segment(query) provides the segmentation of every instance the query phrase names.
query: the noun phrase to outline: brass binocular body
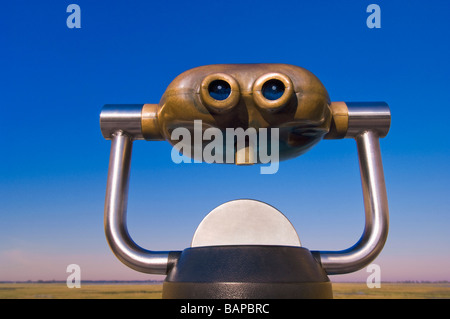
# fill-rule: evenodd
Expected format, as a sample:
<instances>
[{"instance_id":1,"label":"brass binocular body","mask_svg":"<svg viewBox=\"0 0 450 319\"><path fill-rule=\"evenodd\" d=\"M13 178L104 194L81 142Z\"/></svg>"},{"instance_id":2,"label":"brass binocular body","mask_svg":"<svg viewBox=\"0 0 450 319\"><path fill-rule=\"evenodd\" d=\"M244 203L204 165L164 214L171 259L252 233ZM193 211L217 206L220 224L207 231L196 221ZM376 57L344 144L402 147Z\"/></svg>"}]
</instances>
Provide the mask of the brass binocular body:
<instances>
[{"instance_id":1,"label":"brass binocular body","mask_svg":"<svg viewBox=\"0 0 450 319\"><path fill-rule=\"evenodd\" d=\"M322 139L335 139L355 136L360 129L366 128L358 122L362 114L350 114L359 109L352 108L353 104L342 102L331 102L326 89L316 76L301 67L283 64L234 64L232 65L213 65L198 67L181 74L169 85L158 104L150 104L134 105L134 117L125 113L132 113L130 109L118 109L116 105L106 105L101 115L101 125L103 136L108 140L117 128L117 122L123 120L124 128L130 127L126 130L134 139L157 140L166 140L174 146L179 142L173 138L173 131L179 128L189 129L194 135L194 121L200 121L202 133L209 128L215 128L225 133L227 129L256 129L254 130L278 128L279 160L289 159L300 155L307 151ZM378 103L379 114L371 114L380 118L374 121L373 128L381 138L389 131L390 119L389 109L385 103ZM203 141L203 148L208 141ZM365 105L373 106L373 102Z\"/></svg>"}]
</instances>

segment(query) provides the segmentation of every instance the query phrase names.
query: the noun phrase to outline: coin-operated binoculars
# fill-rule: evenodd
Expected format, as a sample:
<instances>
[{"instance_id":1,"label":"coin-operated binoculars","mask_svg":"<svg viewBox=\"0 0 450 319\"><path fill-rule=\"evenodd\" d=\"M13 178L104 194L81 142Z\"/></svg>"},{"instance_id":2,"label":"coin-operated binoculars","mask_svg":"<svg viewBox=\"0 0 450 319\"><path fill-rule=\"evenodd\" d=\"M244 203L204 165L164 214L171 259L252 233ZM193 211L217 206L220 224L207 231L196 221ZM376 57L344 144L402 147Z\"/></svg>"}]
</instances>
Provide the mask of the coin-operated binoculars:
<instances>
[{"instance_id":1,"label":"coin-operated binoculars","mask_svg":"<svg viewBox=\"0 0 450 319\"><path fill-rule=\"evenodd\" d=\"M100 125L103 136L112 141L106 194L104 219L106 238L114 254L126 265L140 272L167 275L163 285L163 298L332 298L332 289L328 275L341 274L357 271L372 262L384 247L388 231L388 206L379 143L379 139L387 135L390 125L390 110L385 102L331 102L324 86L312 73L300 67L282 64L235 64L202 66L182 73L168 87L159 104L119 105L104 105L100 115ZM322 139L355 138L358 151L365 211L365 228L359 241L350 248L339 251L311 251L303 247L294 228L287 218L276 209L260 201L248 200L236 200L220 205L208 214L197 228L190 247L182 251L151 251L138 246L129 235L126 224L127 198L133 140L166 140L188 156L195 157L207 148L211 140L193 139L183 144L175 132L206 133L210 136L230 131L239 129L247 133L241 143L235 138L216 144L215 156L216 162L231 162L237 164L264 163L263 152L275 145L279 161L302 155ZM248 132L255 132L255 139Z\"/></svg>"}]
</instances>

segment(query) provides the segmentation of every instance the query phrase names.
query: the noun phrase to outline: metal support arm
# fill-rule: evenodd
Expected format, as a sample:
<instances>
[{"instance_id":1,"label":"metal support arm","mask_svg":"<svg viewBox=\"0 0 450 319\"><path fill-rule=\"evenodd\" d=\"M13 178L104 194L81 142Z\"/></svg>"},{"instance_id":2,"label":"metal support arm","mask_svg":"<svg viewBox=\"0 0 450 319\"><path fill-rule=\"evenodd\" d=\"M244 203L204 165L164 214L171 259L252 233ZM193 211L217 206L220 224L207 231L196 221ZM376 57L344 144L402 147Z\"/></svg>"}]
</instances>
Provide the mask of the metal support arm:
<instances>
[{"instance_id":1,"label":"metal support arm","mask_svg":"<svg viewBox=\"0 0 450 319\"><path fill-rule=\"evenodd\" d=\"M387 239L389 222L389 214L387 196L379 142L379 138L386 135L390 126L390 111L386 104L362 105L347 103L349 116L349 129L346 137L355 138L357 145L365 211L365 229L360 239L353 247L340 251L319 251L313 252L315 256L319 256L322 266L329 275L343 274L353 272L363 268L372 262L382 250Z\"/></svg>"},{"instance_id":2,"label":"metal support arm","mask_svg":"<svg viewBox=\"0 0 450 319\"><path fill-rule=\"evenodd\" d=\"M170 256L168 251L150 251L142 248L133 241L128 232L126 222L127 201L131 159L133 137L131 128L140 126L140 122L141 118L139 110L139 106L126 108L118 108L106 106L103 110L101 116L102 128L108 127L108 123L113 123L117 127L121 127L121 130L113 131L108 131L107 138L111 138L111 149L106 193L104 219L105 234L109 245L118 259L131 268L141 272L155 274L167 274Z\"/></svg>"}]
</instances>

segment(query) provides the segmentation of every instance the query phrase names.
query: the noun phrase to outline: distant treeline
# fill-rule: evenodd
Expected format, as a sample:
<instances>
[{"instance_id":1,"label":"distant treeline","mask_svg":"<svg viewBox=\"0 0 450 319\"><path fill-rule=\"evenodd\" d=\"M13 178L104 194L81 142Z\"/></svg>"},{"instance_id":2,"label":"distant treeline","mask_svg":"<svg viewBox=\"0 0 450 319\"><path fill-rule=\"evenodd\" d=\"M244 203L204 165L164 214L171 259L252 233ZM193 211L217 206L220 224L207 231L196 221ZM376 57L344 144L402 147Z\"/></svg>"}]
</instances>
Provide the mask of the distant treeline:
<instances>
[{"instance_id":1,"label":"distant treeline","mask_svg":"<svg viewBox=\"0 0 450 319\"><path fill-rule=\"evenodd\" d=\"M82 280L81 283L84 284L161 284L164 282L161 280ZM0 283L43 283L41 284L64 283L65 285L66 281L64 280L38 280L36 281L28 280L26 281L0 281Z\"/></svg>"},{"instance_id":2,"label":"distant treeline","mask_svg":"<svg viewBox=\"0 0 450 319\"><path fill-rule=\"evenodd\" d=\"M164 282L161 280L82 280L81 283L84 284L161 284ZM443 284L450 283L450 281L446 280L433 281L419 280L405 280L403 281L382 281L382 283L404 283L409 284L407 283L416 284ZM66 281L64 280L38 280L36 281L29 280L25 281L0 281L0 283L19 283L23 284L24 283L39 283L41 284L64 283L65 285ZM359 281L352 282L340 281L336 281L336 283L365 283L363 282L357 282Z\"/></svg>"},{"instance_id":3,"label":"distant treeline","mask_svg":"<svg viewBox=\"0 0 450 319\"><path fill-rule=\"evenodd\" d=\"M431 281L425 280L404 280L402 281L383 281L380 283L393 284L398 283L405 284L409 284L407 283L414 284L445 284L450 283L450 281L446 280ZM362 281L334 281L332 280L333 283L356 283L354 284L361 283L366 283Z\"/></svg>"},{"instance_id":4,"label":"distant treeline","mask_svg":"<svg viewBox=\"0 0 450 319\"><path fill-rule=\"evenodd\" d=\"M388 282L385 283L424 283L435 284L444 283L448 283L450 282L446 280L434 281L428 281L420 280L422 281L414 280L405 280L407 281L402 281Z\"/></svg>"}]
</instances>

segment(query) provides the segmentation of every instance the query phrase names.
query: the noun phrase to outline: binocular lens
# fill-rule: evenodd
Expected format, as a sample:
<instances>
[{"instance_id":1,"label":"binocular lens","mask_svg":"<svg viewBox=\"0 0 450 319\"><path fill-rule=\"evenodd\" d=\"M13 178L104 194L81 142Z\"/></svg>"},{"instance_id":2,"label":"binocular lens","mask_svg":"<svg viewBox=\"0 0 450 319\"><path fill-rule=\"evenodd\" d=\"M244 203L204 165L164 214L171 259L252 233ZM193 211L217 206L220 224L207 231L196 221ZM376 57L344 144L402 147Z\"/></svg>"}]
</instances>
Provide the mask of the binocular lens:
<instances>
[{"instance_id":1,"label":"binocular lens","mask_svg":"<svg viewBox=\"0 0 450 319\"><path fill-rule=\"evenodd\" d=\"M266 99L271 100L275 100L279 99L283 95L285 91L285 87L284 83L279 80L275 79L274 79L267 81L263 86L261 92L262 90L262 94Z\"/></svg>"},{"instance_id":2,"label":"binocular lens","mask_svg":"<svg viewBox=\"0 0 450 319\"><path fill-rule=\"evenodd\" d=\"M231 92L231 88L229 84L225 81L221 80L216 80L211 82L208 88L209 93L212 98L219 101L224 100L228 98Z\"/></svg>"}]
</instances>

